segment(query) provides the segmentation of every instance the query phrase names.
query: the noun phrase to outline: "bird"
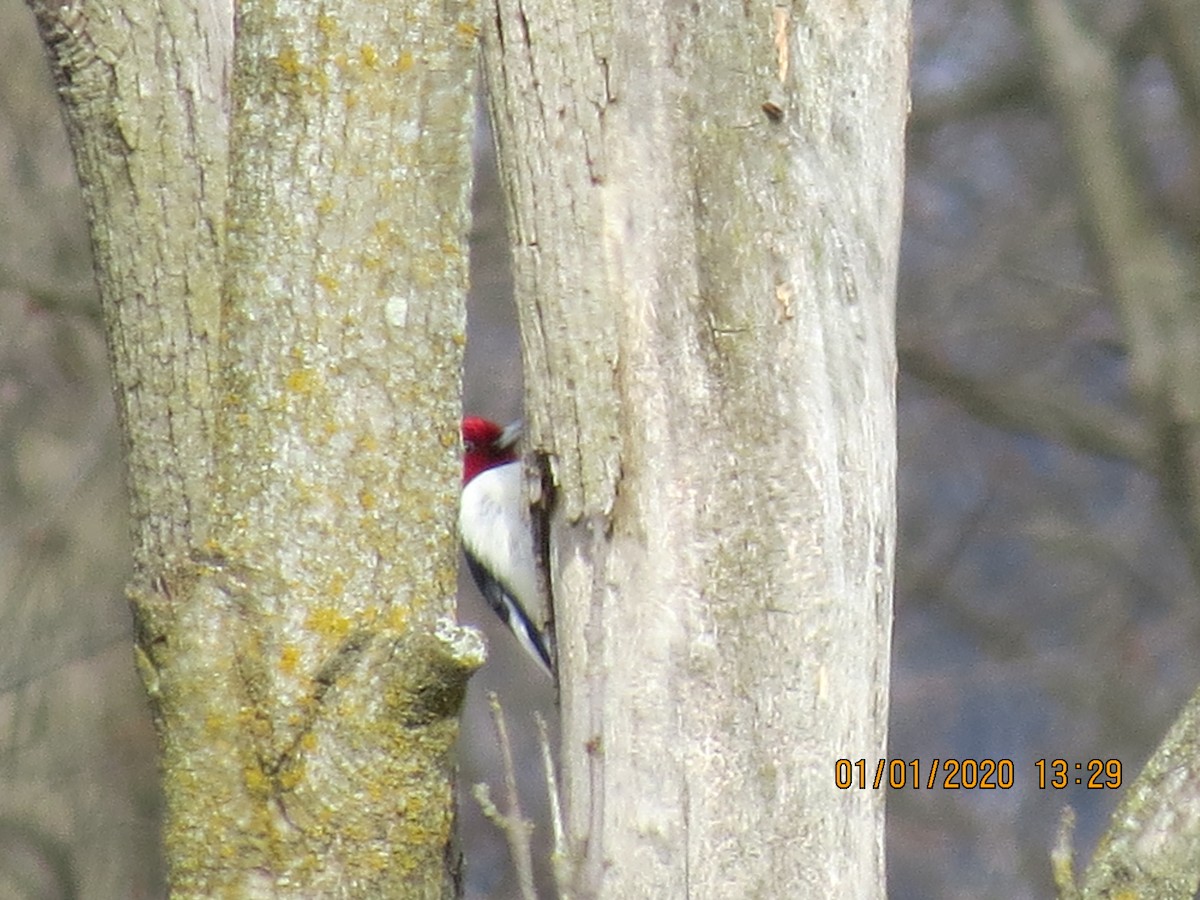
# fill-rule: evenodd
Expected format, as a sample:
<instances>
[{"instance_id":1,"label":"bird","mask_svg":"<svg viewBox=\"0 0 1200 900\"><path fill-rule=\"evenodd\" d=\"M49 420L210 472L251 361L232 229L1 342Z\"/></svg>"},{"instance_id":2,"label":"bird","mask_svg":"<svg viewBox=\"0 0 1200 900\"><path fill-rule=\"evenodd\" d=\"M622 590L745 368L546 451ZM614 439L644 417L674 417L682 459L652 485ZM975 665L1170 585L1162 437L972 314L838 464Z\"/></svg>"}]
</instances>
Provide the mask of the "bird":
<instances>
[{"instance_id":1,"label":"bird","mask_svg":"<svg viewBox=\"0 0 1200 900\"><path fill-rule=\"evenodd\" d=\"M462 419L463 459L463 480L458 523L460 538L471 574L483 597L525 650L553 680L555 672L549 635L541 629L530 613L549 608L544 601L535 549L532 520L525 496L522 461L516 447L523 429L520 419L503 427L489 420L471 415Z\"/></svg>"}]
</instances>

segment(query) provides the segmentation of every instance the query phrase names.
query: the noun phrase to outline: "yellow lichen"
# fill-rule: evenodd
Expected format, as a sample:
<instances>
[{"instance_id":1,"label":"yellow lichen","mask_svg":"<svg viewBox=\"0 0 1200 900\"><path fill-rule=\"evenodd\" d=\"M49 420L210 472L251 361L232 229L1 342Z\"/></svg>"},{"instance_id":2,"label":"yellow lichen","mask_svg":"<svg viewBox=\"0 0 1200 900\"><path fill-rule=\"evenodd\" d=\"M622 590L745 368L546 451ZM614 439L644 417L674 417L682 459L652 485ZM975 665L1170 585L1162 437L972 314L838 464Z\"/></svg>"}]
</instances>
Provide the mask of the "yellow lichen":
<instances>
[{"instance_id":1,"label":"yellow lichen","mask_svg":"<svg viewBox=\"0 0 1200 900\"><path fill-rule=\"evenodd\" d=\"M334 39L338 33L338 29L336 19L326 13L319 13L316 19L316 25L322 36L329 40Z\"/></svg>"},{"instance_id":2,"label":"yellow lichen","mask_svg":"<svg viewBox=\"0 0 1200 900\"><path fill-rule=\"evenodd\" d=\"M293 47L287 47L282 50L275 60L276 64L284 74L290 77L297 77L303 69L297 53Z\"/></svg>"},{"instance_id":3,"label":"yellow lichen","mask_svg":"<svg viewBox=\"0 0 1200 900\"><path fill-rule=\"evenodd\" d=\"M281 671L287 674L294 674L298 666L300 658L300 652L298 648L290 644L285 646L281 649L279 666Z\"/></svg>"},{"instance_id":4,"label":"yellow lichen","mask_svg":"<svg viewBox=\"0 0 1200 900\"><path fill-rule=\"evenodd\" d=\"M284 791L291 791L301 784L305 776L305 767L302 759L297 759L295 763L280 773L278 777L278 787Z\"/></svg>"},{"instance_id":5,"label":"yellow lichen","mask_svg":"<svg viewBox=\"0 0 1200 900\"><path fill-rule=\"evenodd\" d=\"M243 779L246 786L251 794L261 796L266 794L271 786L269 780L259 768L251 766L246 766L243 770Z\"/></svg>"},{"instance_id":6,"label":"yellow lichen","mask_svg":"<svg viewBox=\"0 0 1200 900\"><path fill-rule=\"evenodd\" d=\"M388 623L389 627L398 631L403 631L407 629L409 622L409 610L401 604L391 606L388 618Z\"/></svg>"},{"instance_id":7,"label":"yellow lichen","mask_svg":"<svg viewBox=\"0 0 1200 900\"><path fill-rule=\"evenodd\" d=\"M344 573L336 570L326 584L326 595L335 598L341 598L345 591L347 579Z\"/></svg>"},{"instance_id":8,"label":"yellow lichen","mask_svg":"<svg viewBox=\"0 0 1200 900\"><path fill-rule=\"evenodd\" d=\"M352 625L351 620L338 609L331 607L321 607L308 612L304 625L308 630L323 636L340 640L348 634Z\"/></svg>"},{"instance_id":9,"label":"yellow lichen","mask_svg":"<svg viewBox=\"0 0 1200 900\"><path fill-rule=\"evenodd\" d=\"M311 394L318 380L312 369L306 368L297 368L288 374L285 380L286 388L292 393Z\"/></svg>"}]
</instances>

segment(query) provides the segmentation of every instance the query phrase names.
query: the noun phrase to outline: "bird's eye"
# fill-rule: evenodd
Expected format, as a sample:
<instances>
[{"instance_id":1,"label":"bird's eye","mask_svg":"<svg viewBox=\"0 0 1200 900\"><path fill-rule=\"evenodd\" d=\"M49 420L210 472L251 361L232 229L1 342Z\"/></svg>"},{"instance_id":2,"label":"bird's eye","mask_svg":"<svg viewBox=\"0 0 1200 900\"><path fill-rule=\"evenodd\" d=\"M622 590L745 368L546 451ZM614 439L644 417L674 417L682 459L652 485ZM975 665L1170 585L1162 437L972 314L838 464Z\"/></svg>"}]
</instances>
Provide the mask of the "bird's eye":
<instances>
[{"instance_id":1,"label":"bird's eye","mask_svg":"<svg viewBox=\"0 0 1200 900\"><path fill-rule=\"evenodd\" d=\"M465 440L464 443L464 449L466 452L470 452L474 451L475 447L475 443L471 440Z\"/></svg>"}]
</instances>

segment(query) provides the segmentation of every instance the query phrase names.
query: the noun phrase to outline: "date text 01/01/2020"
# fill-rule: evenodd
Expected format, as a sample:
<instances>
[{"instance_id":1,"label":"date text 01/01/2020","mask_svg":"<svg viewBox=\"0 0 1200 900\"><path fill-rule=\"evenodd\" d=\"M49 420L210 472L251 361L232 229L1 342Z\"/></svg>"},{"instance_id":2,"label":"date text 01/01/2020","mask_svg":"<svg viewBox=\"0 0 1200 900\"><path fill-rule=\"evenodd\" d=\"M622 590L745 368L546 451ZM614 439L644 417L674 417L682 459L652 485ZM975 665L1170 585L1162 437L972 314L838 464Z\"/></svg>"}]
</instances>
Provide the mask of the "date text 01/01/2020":
<instances>
[{"instance_id":1,"label":"date text 01/01/2020","mask_svg":"<svg viewBox=\"0 0 1200 900\"><path fill-rule=\"evenodd\" d=\"M893 788L972 790L1012 789L1015 785L1016 766L1011 759L933 758L929 760L879 759L872 768L865 759L838 759L835 763L835 786L840 789ZM1060 759L1038 759L1032 765L1039 789L1062 789L1072 785L1091 789L1116 789L1122 785L1123 769L1120 759L1092 759L1078 762Z\"/></svg>"}]
</instances>

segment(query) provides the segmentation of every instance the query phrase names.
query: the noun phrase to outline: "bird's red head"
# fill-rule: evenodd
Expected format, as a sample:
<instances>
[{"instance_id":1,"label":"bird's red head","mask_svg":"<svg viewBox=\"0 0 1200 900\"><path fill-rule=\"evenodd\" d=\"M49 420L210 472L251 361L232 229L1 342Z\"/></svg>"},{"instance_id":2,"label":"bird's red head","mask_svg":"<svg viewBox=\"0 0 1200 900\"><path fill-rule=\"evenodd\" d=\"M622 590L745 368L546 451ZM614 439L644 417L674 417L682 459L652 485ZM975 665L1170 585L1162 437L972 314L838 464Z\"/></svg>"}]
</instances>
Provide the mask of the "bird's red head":
<instances>
[{"instance_id":1,"label":"bird's red head","mask_svg":"<svg viewBox=\"0 0 1200 900\"><path fill-rule=\"evenodd\" d=\"M515 461L519 458L516 448L517 440L520 434L520 422L502 427L491 421L477 417L467 416L462 419L462 437L464 445L463 483L467 484L480 473L496 466Z\"/></svg>"}]
</instances>

